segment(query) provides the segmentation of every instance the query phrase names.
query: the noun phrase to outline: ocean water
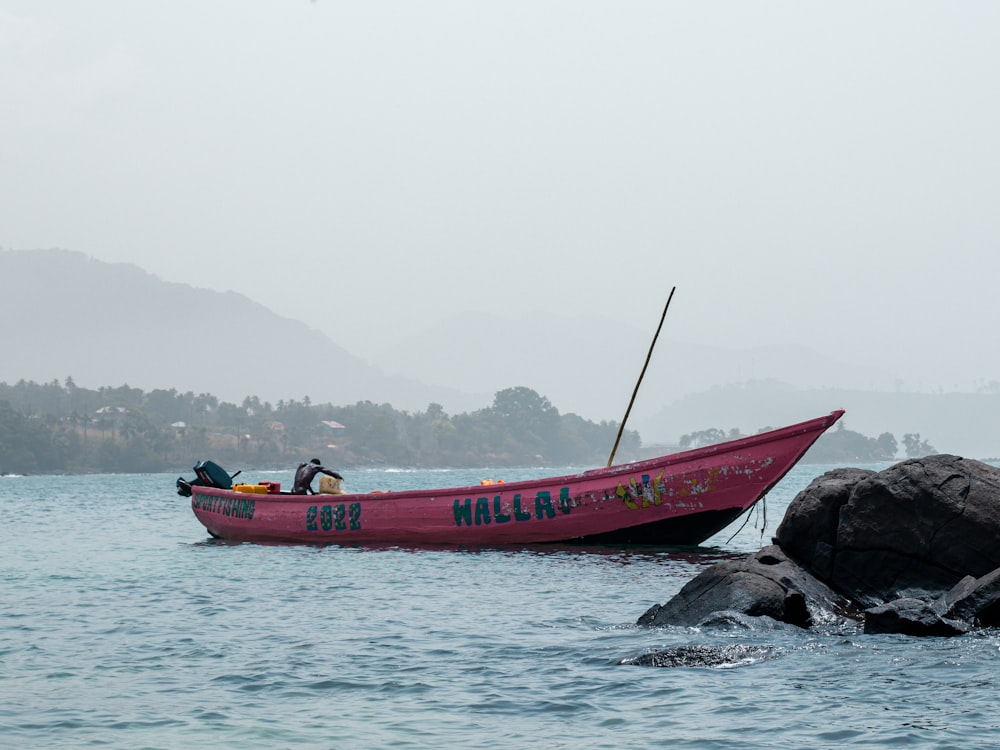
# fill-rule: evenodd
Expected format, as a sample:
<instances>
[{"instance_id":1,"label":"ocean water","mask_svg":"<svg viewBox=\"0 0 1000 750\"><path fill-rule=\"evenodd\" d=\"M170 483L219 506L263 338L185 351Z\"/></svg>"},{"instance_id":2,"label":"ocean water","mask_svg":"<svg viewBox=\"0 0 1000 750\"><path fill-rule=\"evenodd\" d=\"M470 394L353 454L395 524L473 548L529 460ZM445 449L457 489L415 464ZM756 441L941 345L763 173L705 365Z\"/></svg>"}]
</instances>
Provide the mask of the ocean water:
<instances>
[{"instance_id":1,"label":"ocean water","mask_svg":"<svg viewBox=\"0 0 1000 750\"><path fill-rule=\"evenodd\" d=\"M229 544L210 539L174 488L175 474L0 478L0 748L583 748L980 748L1000 745L1000 633L991 630L949 640L864 635L859 632L756 632L637 628L634 621L651 605L664 602L703 567L728 556L745 554L768 542L792 496L828 467L799 465L768 495L766 516L753 512L697 549L550 546L509 549L436 550ZM514 479L571 471L348 471L347 488L360 491L475 483L486 477ZM678 646L748 647L749 657L716 667L649 668L620 663L647 652ZM291 472L253 475L290 484Z\"/></svg>"}]
</instances>

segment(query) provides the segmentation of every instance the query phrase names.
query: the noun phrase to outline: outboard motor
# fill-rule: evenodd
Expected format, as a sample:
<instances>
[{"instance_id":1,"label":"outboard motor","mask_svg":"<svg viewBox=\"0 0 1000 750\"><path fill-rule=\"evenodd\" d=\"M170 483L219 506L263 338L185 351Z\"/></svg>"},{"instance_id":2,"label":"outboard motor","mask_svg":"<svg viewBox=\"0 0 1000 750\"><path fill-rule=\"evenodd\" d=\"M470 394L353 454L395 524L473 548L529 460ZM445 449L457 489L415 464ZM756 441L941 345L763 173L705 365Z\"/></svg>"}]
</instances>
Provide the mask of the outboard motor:
<instances>
[{"instance_id":1,"label":"outboard motor","mask_svg":"<svg viewBox=\"0 0 1000 750\"><path fill-rule=\"evenodd\" d=\"M202 486L228 490L232 488L232 479L239 475L241 470L230 476L221 466L212 461L200 461L193 468L197 478L191 480L187 480L180 476L176 481L177 493L182 496L191 497L193 486Z\"/></svg>"}]
</instances>

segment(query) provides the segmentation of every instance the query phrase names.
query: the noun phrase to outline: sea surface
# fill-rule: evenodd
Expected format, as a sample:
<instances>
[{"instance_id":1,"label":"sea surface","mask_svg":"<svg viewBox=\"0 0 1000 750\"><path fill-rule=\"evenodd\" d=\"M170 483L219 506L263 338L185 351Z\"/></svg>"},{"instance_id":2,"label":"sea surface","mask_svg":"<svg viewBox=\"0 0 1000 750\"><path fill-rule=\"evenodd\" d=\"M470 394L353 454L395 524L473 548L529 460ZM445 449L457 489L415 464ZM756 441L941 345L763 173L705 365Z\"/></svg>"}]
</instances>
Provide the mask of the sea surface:
<instances>
[{"instance_id":1,"label":"sea surface","mask_svg":"<svg viewBox=\"0 0 1000 750\"><path fill-rule=\"evenodd\" d=\"M652 604L665 602L704 566L767 544L792 497L828 467L799 465L769 494L765 514L755 511L696 549L540 546L520 548L439 550L228 544L211 539L173 487L177 475L0 476L0 748L633 748L976 748L1000 746L1000 632L988 631L951 639L868 636L856 631L763 632L638 628L634 623ZM512 480L574 471L560 467L548 470L346 471L347 489L365 491L468 484L487 478ZM648 652L680 646L742 647L748 656L716 667L653 668L620 663ZM292 482L290 472L253 473L247 480Z\"/></svg>"}]
</instances>

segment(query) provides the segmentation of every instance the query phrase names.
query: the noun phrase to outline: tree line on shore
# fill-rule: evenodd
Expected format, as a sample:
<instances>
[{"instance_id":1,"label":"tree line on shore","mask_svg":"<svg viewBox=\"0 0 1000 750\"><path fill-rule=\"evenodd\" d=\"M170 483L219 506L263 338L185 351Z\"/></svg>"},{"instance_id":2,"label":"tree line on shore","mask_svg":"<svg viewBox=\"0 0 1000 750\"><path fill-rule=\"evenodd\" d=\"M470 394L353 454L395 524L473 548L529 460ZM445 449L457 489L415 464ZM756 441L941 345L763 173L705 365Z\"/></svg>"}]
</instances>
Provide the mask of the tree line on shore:
<instances>
[{"instance_id":1,"label":"tree line on shore","mask_svg":"<svg viewBox=\"0 0 1000 750\"><path fill-rule=\"evenodd\" d=\"M210 394L158 389L147 392L127 385L89 389L77 386L71 378L43 383L22 380L12 385L0 382L0 473L162 472L188 468L206 457L239 468L286 468L315 456L330 466L476 467L480 466L587 465L606 460L620 424L607 421L596 423L573 414L561 414L545 397L524 386L497 391L491 406L469 413L448 415L440 404L430 403L425 411L412 413L366 400L347 406L312 403L308 396L272 404L250 395L239 404L222 401ZM621 435L620 456L634 456L640 445L638 432L627 430Z\"/></svg>"},{"instance_id":2,"label":"tree line on shore","mask_svg":"<svg viewBox=\"0 0 1000 750\"><path fill-rule=\"evenodd\" d=\"M839 421L836 428L823 434L806 455L803 461L815 463L872 463L893 461L897 459L900 446L893 434L885 431L875 439L845 428L845 422ZM743 436L737 428L726 432L715 427L682 435L678 446L683 450L735 439ZM902 447L906 457L916 457L936 453L935 448L918 433L906 433L902 439ZM772 429L767 426L761 430Z\"/></svg>"},{"instance_id":3,"label":"tree line on shore","mask_svg":"<svg viewBox=\"0 0 1000 750\"><path fill-rule=\"evenodd\" d=\"M327 465L348 468L373 466L444 467L586 466L603 464L616 440L619 422L594 422L573 414L562 414L545 398L526 386L498 390L490 407L451 416L433 402L424 411L412 413L366 400L347 406L311 403L308 396L272 404L250 395L239 404L222 401L210 394L158 389L147 392L127 385L89 389L77 386L71 378L43 383L22 380L12 385L0 382L0 472L21 474L110 472L139 473L185 470L206 457L239 468L288 468L311 457L320 457ZM889 432L872 439L839 426L821 437L804 460L820 463L885 461L895 459L899 444ZM679 449L693 448L742 436L738 431L713 428L682 435L679 446L643 448L637 431L624 430L615 460L624 461ZM906 456L924 455L935 451L918 434L903 436Z\"/></svg>"}]
</instances>

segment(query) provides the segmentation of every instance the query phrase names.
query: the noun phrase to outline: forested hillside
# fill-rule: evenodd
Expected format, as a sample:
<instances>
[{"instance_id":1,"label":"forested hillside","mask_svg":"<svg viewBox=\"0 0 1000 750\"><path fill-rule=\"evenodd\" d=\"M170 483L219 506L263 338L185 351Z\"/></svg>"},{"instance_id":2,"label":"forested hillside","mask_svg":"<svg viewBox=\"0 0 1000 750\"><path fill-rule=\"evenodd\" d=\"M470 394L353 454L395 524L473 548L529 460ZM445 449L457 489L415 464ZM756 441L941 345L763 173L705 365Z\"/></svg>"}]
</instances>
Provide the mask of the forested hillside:
<instances>
[{"instance_id":1,"label":"forested hillside","mask_svg":"<svg viewBox=\"0 0 1000 750\"><path fill-rule=\"evenodd\" d=\"M592 466L604 464L615 441L619 423L588 421L574 414L561 414L545 397L524 386L498 390L490 407L451 416L433 402L424 411L410 412L365 400L346 406L312 404L308 397L271 404L250 396L239 404L222 401L212 395L161 389L148 392L125 385L94 390L77 387L71 377L64 382L0 384L0 473L154 472L189 469L196 461L211 458L236 468L288 468L307 458L320 457L326 464L344 468L366 466L455 467L550 466ZM889 432L872 439L840 425L821 437L803 460L818 463L858 463L894 460L900 446ZM678 446L642 446L638 432L626 429L615 457L618 462L705 445L742 436L737 429L709 428L683 435ZM909 457L935 451L919 434L903 435L902 448Z\"/></svg>"},{"instance_id":2,"label":"forested hillside","mask_svg":"<svg viewBox=\"0 0 1000 750\"><path fill-rule=\"evenodd\" d=\"M147 392L125 385L94 390L77 387L70 377L65 382L0 384L0 471L11 473L153 472L189 468L198 460L210 458L238 468L285 468L315 456L332 466L353 467L368 465L442 467L560 465L588 465L605 461L617 435L618 423L594 423L573 414L560 414L548 399L525 387L509 388L496 393L492 406L470 413L448 415L439 404L430 404L425 411L412 413L368 401L342 406L312 404L308 397L271 404L249 396L240 404L224 402L208 394L180 393L172 389ZM634 457L639 447L639 434L626 430L619 449L619 458Z\"/></svg>"}]
</instances>

